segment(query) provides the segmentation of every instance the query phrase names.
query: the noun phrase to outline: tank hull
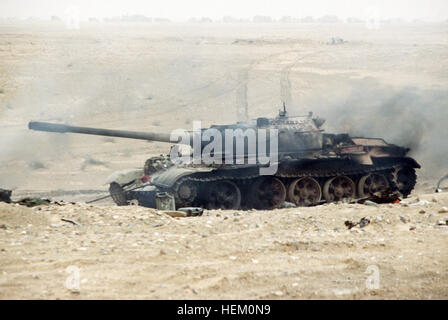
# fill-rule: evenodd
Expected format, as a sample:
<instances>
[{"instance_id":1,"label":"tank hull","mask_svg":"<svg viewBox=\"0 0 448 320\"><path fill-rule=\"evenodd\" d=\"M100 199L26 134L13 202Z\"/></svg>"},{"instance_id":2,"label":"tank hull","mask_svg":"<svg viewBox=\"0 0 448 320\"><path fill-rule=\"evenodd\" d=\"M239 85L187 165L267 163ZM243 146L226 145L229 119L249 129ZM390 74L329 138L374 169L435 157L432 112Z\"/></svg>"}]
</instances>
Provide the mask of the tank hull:
<instances>
[{"instance_id":1,"label":"tank hull","mask_svg":"<svg viewBox=\"0 0 448 320\"><path fill-rule=\"evenodd\" d=\"M414 159L407 157L382 157L372 159L373 163L369 165L361 164L357 160L334 158L311 160L297 160L281 161L275 175L259 176L259 166L224 166L216 168L171 167L164 171L159 173L151 180L151 184L159 191L170 192L175 198L177 208L193 206L211 209L271 209L280 207L286 201L299 206L311 206L323 203L351 200L370 196L380 192L388 191L398 191L403 197L407 197L413 189L416 183L416 169L421 167ZM145 194L138 191L133 191L127 194L128 199L138 199L141 205L148 206L154 203L153 199L144 199ZM155 193L147 193L148 197L152 197Z\"/></svg>"}]
</instances>

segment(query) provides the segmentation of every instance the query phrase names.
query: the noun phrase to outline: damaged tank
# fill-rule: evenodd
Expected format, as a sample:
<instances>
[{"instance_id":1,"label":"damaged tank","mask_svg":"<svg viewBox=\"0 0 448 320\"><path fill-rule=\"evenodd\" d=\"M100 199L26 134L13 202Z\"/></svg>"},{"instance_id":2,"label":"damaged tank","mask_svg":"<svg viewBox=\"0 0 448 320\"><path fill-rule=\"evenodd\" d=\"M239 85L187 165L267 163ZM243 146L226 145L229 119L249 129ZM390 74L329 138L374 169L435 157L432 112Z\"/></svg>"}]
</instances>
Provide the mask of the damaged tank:
<instances>
[{"instance_id":1,"label":"damaged tank","mask_svg":"<svg viewBox=\"0 0 448 320\"><path fill-rule=\"evenodd\" d=\"M202 152L208 146L201 138L199 144L193 140L171 139L171 135L167 133L140 132L81 127L42 122L29 122L29 129L41 131L64 133L68 132L76 133L175 143L169 155L149 158L142 169L117 172L109 178L111 196L117 205L126 205L136 201L142 206L155 207L154 197L157 192L166 192L175 198L176 208L185 207L201 207L211 209L271 209L279 207L286 201L291 202L299 206L311 206L326 202L334 202L365 197L389 190L400 192L403 197L408 197L416 183L416 170L421 166L412 158L407 156L410 149L388 143L380 138L352 137L347 134L338 134L326 133L322 128L325 120L312 115L290 117L284 107L275 118L259 118L246 122L240 122L230 125L217 125L209 127L223 133L228 129L246 131L250 129L257 133L262 129L266 132L277 132L277 157L269 165L275 165L276 171L270 174L260 174L260 170L268 165L250 161L254 152L248 144L244 145L243 161L225 161L229 152L216 153L214 156L223 160L218 163L175 163L172 158L172 154L177 154L179 144L184 144ZM258 134L255 151L259 151ZM238 152L230 152L234 160ZM266 151L270 152L268 140Z\"/></svg>"}]
</instances>

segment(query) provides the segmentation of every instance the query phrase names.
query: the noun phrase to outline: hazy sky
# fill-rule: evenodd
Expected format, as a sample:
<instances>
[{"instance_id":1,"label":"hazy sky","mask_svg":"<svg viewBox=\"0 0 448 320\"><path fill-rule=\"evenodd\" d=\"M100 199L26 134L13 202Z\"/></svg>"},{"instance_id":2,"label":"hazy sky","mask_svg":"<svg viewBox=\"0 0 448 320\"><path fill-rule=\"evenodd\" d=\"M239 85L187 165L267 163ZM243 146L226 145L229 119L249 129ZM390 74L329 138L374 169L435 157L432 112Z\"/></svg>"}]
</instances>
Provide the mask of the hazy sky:
<instances>
[{"instance_id":1,"label":"hazy sky","mask_svg":"<svg viewBox=\"0 0 448 320\"><path fill-rule=\"evenodd\" d=\"M219 19L226 15L242 18L250 18L256 15L269 15L275 18L279 18L286 15L296 17L312 16L316 17L328 14L333 14L343 18L352 16L362 18L366 18L373 13L383 18L401 18L407 20L419 19L426 20L448 20L448 0L442 0L218 0L84 0L0 0L0 17L21 17L25 18L31 16L47 18L53 15L63 16L67 9L78 11L82 20L92 16L100 18L125 14L142 14L153 17L163 17L178 21L186 20L190 17L200 17L205 16L215 19Z\"/></svg>"}]
</instances>

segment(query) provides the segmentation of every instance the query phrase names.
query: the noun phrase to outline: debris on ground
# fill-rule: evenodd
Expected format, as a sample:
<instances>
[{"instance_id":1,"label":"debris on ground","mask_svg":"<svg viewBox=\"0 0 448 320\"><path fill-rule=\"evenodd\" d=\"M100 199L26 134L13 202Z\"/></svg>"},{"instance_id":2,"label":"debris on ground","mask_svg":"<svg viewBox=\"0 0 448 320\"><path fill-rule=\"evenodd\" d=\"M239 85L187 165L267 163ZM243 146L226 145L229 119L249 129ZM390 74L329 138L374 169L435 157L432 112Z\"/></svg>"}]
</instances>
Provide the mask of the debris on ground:
<instances>
[{"instance_id":1,"label":"debris on ground","mask_svg":"<svg viewBox=\"0 0 448 320\"><path fill-rule=\"evenodd\" d=\"M32 207L42 205L46 205L55 204L61 206L65 205L67 204L63 201L55 201L53 202L49 199L44 199L37 197L29 197L23 198L17 201L12 201L11 198L12 192L11 190L3 189L0 188L0 202L11 203L17 204L29 207ZM68 202L71 204L76 204L73 202Z\"/></svg>"},{"instance_id":2,"label":"debris on ground","mask_svg":"<svg viewBox=\"0 0 448 320\"><path fill-rule=\"evenodd\" d=\"M11 196L12 192L11 190L1 189L0 187L0 202L12 203L11 202Z\"/></svg>"},{"instance_id":3,"label":"debris on ground","mask_svg":"<svg viewBox=\"0 0 448 320\"><path fill-rule=\"evenodd\" d=\"M373 193L372 195L356 200L356 203L370 205L372 205L371 202L378 204L391 203L397 203L401 202L401 194L397 191L393 191L389 189L382 191Z\"/></svg>"},{"instance_id":4,"label":"debris on ground","mask_svg":"<svg viewBox=\"0 0 448 320\"><path fill-rule=\"evenodd\" d=\"M364 200L364 205L374 206L378 207L379 206L378 203L368 200L366 200L365 202Z\"/></svg>"},{"instance_id":5,"label":"debris on ground","mask_svg":"<svg viewBox=\"0 0 448 320\"><path fill-rule=\"evenodd\" d=\"M203 208L197 207L186 207L184 208L180 208L176 210L167 210L161 211L164 213L174 218L175 217L188 217L201 216L203 213Z\"/></svg>"},{"instance_id":6,"label":"debris on ground","mask_svg":"<svg viewBox=\"0 0 448 320\"><path fill-rule=\"evenodd\" d=\"M414 203L411 203L410 206L420 206L429 205L430 203L429 201L425 200L421 200Z\"/></svg>"},{"instance_id":7,"label":"debris on ground","mask_svg":"<svg viewBox=\"0 0 448 320\"><path fill-rule=\"evenodd\" d=\"M185 212L186 213L188 217L193 216L201 216L203 213L203 208L199 207L186 207L184 208L179 208L177 211Z\"/></svg>"},{"instance_id":8,"label":"debris on ground","mask_svg":"<svg viewBox=\"0 0 448 320\"><path fill-rule=\"evenodd\" d=\"M63 221L71 223L77 226L82 226L81 224L74 220L66 218L61 218L61 221Z\"/></svg>"},{"instance_id":9,"label":"debris on ground","mask_svg":"<svg viewBox=\"0 0 448 320\"><path fill-rule=\"evenodd\" d=\"M293 203L285 201L281 204L280 208L296 208L297 206Z\"/></svg>"},{"instance_id":10,"label":"debris on ground","mask_svg":"<svg viewBox=\"0 0 448 320\"><path fill-rule=\"evenodd\" d=\"M13 203L26 206L28 207L32 207L42 205L49 205L51 204L51 200L50 199L32 198L24 198L20 200Z\"/></svg>"},{"instance_id":11,"label":"debris on ground","mask_svg":"<svg viewBox=\"0 0 448 320\"><path fill-rule=\"evenodd\" d=\"M181 217L187 217L187 213L186 212L178 211L161 211L165 214L170 216L174 218Z\"/></svg>"},{"instance_id":12,"label":"debris on ground","mask_svg":"<svg viewBox=\"0 0 448 320\"><path fill-rule=\"evenodd\" d=\"M286 201L282 203L280 207L280 208L284 209L289 208L295 208L297 207L294 203Z\"/></svg>"},{"instance_id":13,"label":"debris on ground","mask_svg":"<svg viewBox=\"0 0 448 320\"><path fill-rule=\"evenodd\" d=\"M359 225L360 228L362 228L366 226L370 223L370 220L368 218L364 217L360 219L360 221L355 223L351 221L347 220L343 223L348 227L349 230L353 228L354 227Z\"/></svg>"},{"instance_id":14,"label":"debris on ground","mask_svg":"<svg viewBox=\"0 0 448 320\"><path fill-rule=\"evenodd\" d=\"M338 45L343 44L348 42L343 39L338 37L333 37L329 40L331 41L326 44L331 45Z\"/></svg>"}]
</instances>

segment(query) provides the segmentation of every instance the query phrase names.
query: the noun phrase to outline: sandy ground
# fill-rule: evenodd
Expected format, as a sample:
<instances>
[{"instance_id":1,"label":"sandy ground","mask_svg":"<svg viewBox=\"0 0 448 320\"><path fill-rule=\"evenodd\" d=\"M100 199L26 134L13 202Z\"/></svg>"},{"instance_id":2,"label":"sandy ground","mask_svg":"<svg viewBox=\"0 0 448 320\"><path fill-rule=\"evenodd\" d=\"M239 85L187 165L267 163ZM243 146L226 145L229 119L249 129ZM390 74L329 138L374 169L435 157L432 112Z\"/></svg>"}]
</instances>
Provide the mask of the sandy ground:
<instances>
[{"instance_id":1,"label":"sandy ground","mask_svg":"<svg viewBox=\"0 0 448 320\"><path fill-rule=\"evenodd\" d=\"M448 202L446 193L432 194L437 179L446 172L446 136L448 72L448 25L420 24L388 25L372 31L361 25L271 25L82 24L80 30L67 30L57 23L0 24L0 187L14 190L14 199L29 195L78 202L74 205L27 208L0 203L0 298L88 299L93 298L237 298L368 298L448 298L447 227L438 225L448 214L439 212ZM106 177L116 170L141 167L147 157L168 152L169 146L161 143L110 138L40 133L27 130L29 120L51 121L119 129L165 132L178 128L191 129L192 120L201 120L204 126L229 123L259 116L275 116L282 101L286 102L291 114L306 114L310 111L327 118L326 131L381 136L395 143L406 143L413 147L412 155L422 164L416 190L408 203L426 200L430 203L421 205L382 205L378 207L346 204L268 211L206 211L202 217L174 219L154 210L135 207L117 208L108 200L91 207L82 203L107 192ZM372 222L362 229L346 230L344 220L358 221L367 216ZM73 270L79 270L80 290L68 290L65 283L73 280ZM366 287L366 282L378 270L379 288ZM349 41L341 45L328 45L333 36ZM82 223L79 227L59 219L70 218Z\"/></svg>"},{"instance_id":2,"label":"sandy ground","mask_svg":"<svg viewBox=\"0 0 448 320\"><path fill-rule=\"evenodd\" d=\"M60 206L54 205L29 209L13 205L0 204L0 298L77 299L308 299L397 299L446 299L448 295L448 252L445 247L448 242L448 208L448 193L420 196L421 205L415 198L407 199L406 203L373 207L356 204L333 204L310 208L283 209L272 211L206 211L202 217L174 218L152 209L94 206L82 204ZM347 220L357 222L365 216L372 222L363 228L355 227L350 230L343 224ZM69 217L82 225L77 226L60 219Z\"/></svg>"}]
</instances>

